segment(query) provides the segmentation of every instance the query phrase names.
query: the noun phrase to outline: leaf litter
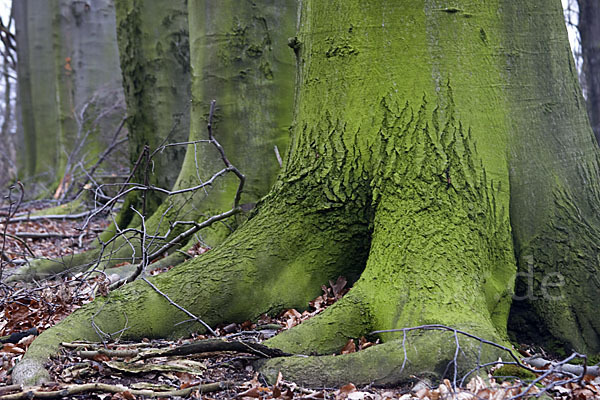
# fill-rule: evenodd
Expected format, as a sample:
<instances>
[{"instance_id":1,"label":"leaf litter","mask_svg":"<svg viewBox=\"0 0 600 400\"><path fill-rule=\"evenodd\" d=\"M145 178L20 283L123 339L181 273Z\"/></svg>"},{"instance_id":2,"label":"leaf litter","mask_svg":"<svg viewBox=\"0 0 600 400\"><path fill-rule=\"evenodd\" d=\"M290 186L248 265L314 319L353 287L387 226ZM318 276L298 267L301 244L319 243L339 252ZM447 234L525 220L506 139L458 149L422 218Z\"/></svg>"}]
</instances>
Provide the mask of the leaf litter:
<instances>
[{"instance_id":1,"label":"leaf litter","mask_svg":"<svg viewBox=\"0 0 600 400\"><path fill-rule=\"evenodd\" d=\"M53 382L26 392L11 382L11 369L20 359L37 334L54 325L82 305L93 300L97 292L103 293L110 282L103 276L85 279L77 276L47 280L32 285L19 282L9 288L1 287L4 293L0 303L0 334L2 342L0 373L0 399L37 398L65 397L91 399L179 398L183 397L213 399L331 399L340 400L431 399L507 399L513 397L534 398L543 394L559 399L600 399L600 377L587 376L580 382L561 383L561 377L551 373L536 385L517 379L503 379L492 376L493 369L485 379L480 376L473 377L464 388L456 389L446 378L437 386L415 378L415 384L393 388L357 387L351 382L337 389L312 390L285 380L280 372L275 385L269 385L254 371L252 364L257 358L256 354L227 351L206 352L181 356L148 356L153 352L177 348L208 339L203 335L172 341L147 339L137 343L65 343L59 354L51 359L47 366ZM31 256L51 258L85 250L97 233L107 226L107 221L98 219L92 222L84 233L78 230L79 223L71 220L32 221L8 225L4 256L10 260L20 260ZM263 315L256 321L219 325L215 332L225 340L259 343L322 312L348 292L346 278L340 277L322 286L323 293L309 303L307 310L288 309L276 316ZM378 344L363 337L349 340L338 354L352 353ZM210 249L195 245L188 253L192 257L200 256ZM33 235L17 235L22 232L47 234L38 239ZM15 264L5 263L5 269L13 268ZM150 272L156 275L170 268ZM530 385L528 393L522 391Z\"/></svg>"}]
</instances>

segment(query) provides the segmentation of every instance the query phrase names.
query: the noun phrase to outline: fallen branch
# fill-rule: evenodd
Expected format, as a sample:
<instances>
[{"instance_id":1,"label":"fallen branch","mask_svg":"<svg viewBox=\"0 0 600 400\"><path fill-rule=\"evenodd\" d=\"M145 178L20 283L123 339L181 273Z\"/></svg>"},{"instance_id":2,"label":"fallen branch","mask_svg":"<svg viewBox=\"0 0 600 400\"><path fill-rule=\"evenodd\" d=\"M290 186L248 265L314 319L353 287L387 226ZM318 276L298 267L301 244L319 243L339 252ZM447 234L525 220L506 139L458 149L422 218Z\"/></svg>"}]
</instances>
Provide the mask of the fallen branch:
<instances>
[{"instance_id":1,"label":"fallen branch","mask_svg":"<svg viewBox=\"0 0 600 400\"><path fill-rule=\"evenodd\" d=\"M99 355L105 355L109 357L124 358L129 358L136 357L139 353L139 351L135 349L109 349L101 348L97 350L86 350L78 351L77 354L80 358L93 359Z\"/></svg>"},{"instance_id":2,"label":"fallen branch","mask_svg":"<svg viewBox=\"0 0 600 400\"><path fill-rule=\"evenodd\" d=\"M0 387L0 395L1 395L15 391L20 390L22 390L22 386L20 385L18 385L14 384L16 385L11 385Z\"/></svg>"},{"instance_id":3,"label":"fallen branch","mask_svg":"<svg viewBox=\"0 0 600 400\"><path fill-rule=\"evenodd\" d=\"M258 343L252 343L237 341L227 341L219 339L208 339L184 345L174 348L170 348L156 352L141 353L139 359L146 359L154 357L177 356L192 354L216 352L229 351L253 354L260 357L269 358L283 357L292 355L275 348L270 348Z\"/></svg>"},{"instance_id":4,"label":"fallen branch","mask_svg":"<svg viewBox=\"0 0 600 400\"><path fill-rule=\"evenodd\" d=\"M235 352L252 354L264 358L270 358L290 356L291 354L286 353L278 349L270 348L258 343L245 342L239 341L227 341L220 339L208 339L183 345L174 348L154 349L149 350L139 349L113 349L99 348L96 350L82 350L77 352L77 355L82 358L91 359L99 355L105 355L109 357L126 358L134 358L131 362L157 357L180 356L193 354L223 352ZM61 345L72 348L74 344L64 343Z\"/></svg>"},{"instance_id":5,"label":"fallen branch","mask_svg":"<svg viewBox=\"0 0 600 400\"><path fill-rule=\"evenodd\" d=\"M66 219L80 219L88 216L95 212L95 210L91 210L93 211L88 211L76 214L52 215L27 216L17 217L11 218L10 221L6 221L9 223L24 222L44 220L50 220L55 219L59 220ZM95 213L98 214L101 210Z\"/></svg>"},{"instance_id":6,"label":"fallen branch","mask_svg":"<svg viewBox=\"0 0 600 400\"><path fill-rule=\"evenodd\" d=\"M0 343L11 343L15 344L25 337L32 335L39 335L38 331L35 327L25 331L19 332L14 332L9 335L0 337Z\"/></svg>"},{"instance_id":7,"label":"fallen branch","mask_svg":"<svg viewBox=\"0 0 600 400\"><path fill-rule=\"evenodd\" d=\"M564 372L569 374L578 375L582 375L582 374L594 376L600 376L600 366L597 365L593 366L586 366L570 364L558 365L558 363L547 360L539 356L531 356L533 357L524 358L523 361L532 366L538 368L551 368L559 372Z\"/></svg>"},{"instance_id":8,"label":"fallen branch","mask_svg":"<svg viewBox=\"0 0 600 400\"><path fill-rule=\"evenodd\" d=\"M33 232L15 232L14 234L8 236L15 237L25 239L29 238L30 239L38 239L61 238L79 238L82 234L85 235L85 233L73 234L62 233L54 232L45 233Z\"/></svg>"},{"instance_id":9,"label":"fallen branch","mask_svg":"<svg viewBox=\"0 0 600 400\"><path fill-rule=\"evenodd\" d=\"M123 385L115 385L100 383L69 385L60 390L48 391L44 391L30 388L17 393L0 396L0 400L40 399L52 399L75 395L88 392L129 393L136 396L157 397L163 397L188 396L194 391L198 391L201 393L207 393L230 389L236 386L235 382L227 381L223 381L213 383L196 385L181 389L166 391L157 391L145 389L141 390L129 388Z\"/></svg>"}]
</instances>

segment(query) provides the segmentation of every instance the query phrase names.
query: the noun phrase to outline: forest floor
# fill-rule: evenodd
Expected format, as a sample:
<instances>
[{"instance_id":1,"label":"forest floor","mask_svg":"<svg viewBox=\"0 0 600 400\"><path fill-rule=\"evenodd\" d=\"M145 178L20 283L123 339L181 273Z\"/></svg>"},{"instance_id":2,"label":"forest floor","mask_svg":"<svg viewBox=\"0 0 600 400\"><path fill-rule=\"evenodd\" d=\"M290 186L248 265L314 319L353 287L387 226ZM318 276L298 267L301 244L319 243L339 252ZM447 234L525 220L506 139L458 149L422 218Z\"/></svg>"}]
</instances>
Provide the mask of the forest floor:
<instances>
[{"instance_id":1,"label":"forest floor","mask_svg":"<svg viewBox=\"0 0 600 400\"><path fill-rule=\"evenodd\" d=\"M138 343L119 341L108 343L64 343L61 353L49 360L47 366L53 381L37 388L23 388L12 384L11 372L37 334L51 327L82 305L93 300L97 293L105 293L109 283L105 277L85 278L80 274L30 283L0 284L0 333L2 345L0 352L0 400L42 398L119 399L152 398L223 398L262 399L280 398L373 400L396 399L465 399L568 398L585 399L600 398L600 377L584 374L578 381L557 373L539 373L527 379L497 377L492 367L488 376L475 376L463 387L458 388L447 379L435 385L416 379L412 384L393 388L357 387L350 382L340 388L309 389L287 381L280 375L276 384L270 385L254 370L253 364L261 355L260 342L321 312L347 293L346 280L342 277L323 288L323 294L309 303L305 311L290 309L275 317L263 316L257 321L217 326L218 342L202 335L173 341L159 340L143 340ZM0 224L0 248L2 252L0 275L5 277L24 260L38 257L55 258L86 250L97 234L109 224L103 219L92 220L83 231L79 229L82 221L53 219ZM356 343L351 340L340 350L341 354L358 351L377 344L362 338ZM222 341L243 343L249 350L222 350ZM35 206L29 206L26 211L35 211ZM6 216L0 215L0 221L5 221ZM152 275L163 270L151 270Z\"/></svg>"}]
</instances>

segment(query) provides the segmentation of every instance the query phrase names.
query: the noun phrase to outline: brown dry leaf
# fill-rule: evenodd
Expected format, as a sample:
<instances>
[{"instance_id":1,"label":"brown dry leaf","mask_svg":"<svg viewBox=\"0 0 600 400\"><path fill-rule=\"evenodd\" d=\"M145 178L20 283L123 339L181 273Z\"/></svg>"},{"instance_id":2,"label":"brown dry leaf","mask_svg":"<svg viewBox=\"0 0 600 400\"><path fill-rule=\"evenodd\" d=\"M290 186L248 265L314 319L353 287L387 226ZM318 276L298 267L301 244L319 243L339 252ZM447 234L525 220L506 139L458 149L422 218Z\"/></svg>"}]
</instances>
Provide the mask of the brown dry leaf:
<instances>
[{"instance_id":1,"label":"brown dry leaf","mask_svg":"<svg viewBox=\"0 0 600 400\"><path fill-rule=\"evenodd\" d=\"M363 350L368 348L371 347L377 343L377 342L375 343L368 341L364 336L359 339L358 351L359 350Z\"/></svg>"},{"instance_id":2,"label":"brown dry leaf","mask_svg":"<svg viewBox=\"0 0 600 400\"><path fill-rule=\"evenodd\" d=\"M580 400L584 400L589 399L596 398L594 393L592 390L585 388L578 388L580 389L575 389L572 394L574 399Z\"/></svg>"},{"instance_id":3,"label":"brown dry leaf","mask_svg":"<svg viewBox=\"0 0 600 400\"><path fill-rule=\"evenodd\" d=\"M342 354L347 354L356 352L356 346L353 339L349 339L345 346L342 348L341 353Z\"/></svg>"},{"instance_id":4,"label":"brown dry leaf","mask_svg":"<svg viewBox=\"0 0 600 400\"><path fill-rule=\"evenodd\" d=\"M123 397L124 398L128 400L134 400L137 398L129 391L124 391L120 393Z\"/></svg>"},{"instance_id":5,"label":"brown dry leaf","mask_svg":"<svg viewBox=\"0 0 600 400\"><path fill-rule=\"evenodd\" d=\"M248 321L244 321L240 326L241 330L245 330L252 329L253 325L255 328L255 325L251 322L253 321L246 320Z\"/></svg>"},{"instance_id":6,"label":"brown dry leaf","mask_svg":"<svg viewBox=\"0 0 600 400\"><path fill-rule=\"evenodd\" d=\"M416 396L420 399L424 399L426 397L430 397L430 392L431 392L429 388L423 388L416 392Z\"/></svg>"},{"instance_id":7,"label":"brown dry leaf","mask_svg":"<svg viewBox=\"0 0 600 400\"><path fill-rule=\"evenodd\" d=\"M474 376L467 384L467 388L470 392L474 393L478 393L481 390L485 389L487 386L484 380L479 376Z\"/></svg>"},{"instance_id":8,"label":"brown dry leaf","mask_svg":"<svg viewBox=\"0 0 600 400\"><path fill-rule=\"evenodd\" d=\"M476 393L477 398L484 399L490 399L492 395L492 393L491 389L487 388L480 390Z\"/></svg>"},{"instance_id":9,"label":"brown dry leaf","mask_svg":"<svg viewBox=\"0 0 600 400\"><path fill-rule=\"evenodd\" d=\"M301 318L301 314L295 309L289 309L285 311L283 315L284 318Z\"/></svg>"},{"instance_id":10,"label":"brown dry leaf","mask_svg":"<svg viewBox=\"0 0 600 400\"><path fill-rule=\"evenodd\" d=\"M210 250L211 249L207 247L203 247L199 242L195 244L190 248L187 251L188 254L193 256L196 257Z\"/></svg>"},{"instance_id":11,"label":"brown dry leaf","mask_svg":"<svg viewBox=\"0 0 600 400\"><path fill-rule=\"evenodd\" d=\"M289 400L293 399L294 395L292 390L289 388L288 388L285 393L284 392L281 396L282 399Z\"/></svg>"},{"instance_id":12,"label":"brown dry leaf","mask_svg":"<svg viewBox=\"0 0 600 400\"><path fill-rule=\"evenodd\" d=\"M349 394L356 391L356 386L352 383L348 383L340 388L335 394L336 395L336 399L343 399L347 398Z\"/></svg>"},{"instance_id":13,"label":"brown dry leaf","mask_svg":"<svg viewBox=\"0 0 600 400\"><path fill-rule=\"evenodd\" d=\"M21 348L17 345L10 343L5 343L2 348L2 352L17 354L24 354L25 352L25 350Z\"/></svg>"}]
</instances>

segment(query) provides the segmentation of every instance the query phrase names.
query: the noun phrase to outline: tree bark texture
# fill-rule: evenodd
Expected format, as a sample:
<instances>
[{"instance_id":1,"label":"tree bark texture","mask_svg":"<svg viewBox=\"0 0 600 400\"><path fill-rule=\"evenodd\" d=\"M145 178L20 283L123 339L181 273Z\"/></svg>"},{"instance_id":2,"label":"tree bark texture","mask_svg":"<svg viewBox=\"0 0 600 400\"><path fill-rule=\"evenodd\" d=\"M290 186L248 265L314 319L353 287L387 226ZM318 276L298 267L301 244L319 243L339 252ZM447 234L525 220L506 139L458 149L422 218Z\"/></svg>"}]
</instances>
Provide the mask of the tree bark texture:
<instances>
[{"instance_id":1,"label":"tree bark texture","mask_svg":"<svg viewBox=\"0 0 600 400\"><path fill-rule=\"evenodd\" d=\"M454 337L428 331L404 340L402 332L380 334L385 343L354 354L333 356L346 342L374 331L426 324L446 324L497 342L507 341L507 326L517 271L525 272L532 261L532 295L513 303L512 329L531 332L533 318L545 328L544 343L554 341L582 351L599 352L598 326L592 310L598 291L593 279L598 272L597 257L598 155L571 59L559 1L515 2L511 0L459 1L452 8L440 0L407 1L303 0L298 35L290 41L296 52L298 72L293 138L283 172L269 194L259 203L251 218L218 248L151 280L159 289L209 324L256 318L260 313L304 306L327 280L345 274L354 285L346 296L318 316L266 342L289 353L319 355L270 360L261 367L272 378L281 370L286 378L310 385L331 386L351 381L356 384L391 384L407 380L411 374L430 374L439 378L454 355ZM188 330L202 330L200 323L175 324L189 319L143 282L138 281L86 306L37 338L12 376L37 379L43 372L38 366L60 341L95 337L89 322L91 314L104 332L115 332L127 326L125 337L177 336ZM459 370L468 370L474 363L498 359L494 351L479 352L477 342L463 341ZM562 282L546 282L547 276L564 278Z\"/></svg>"}]
</instances>

